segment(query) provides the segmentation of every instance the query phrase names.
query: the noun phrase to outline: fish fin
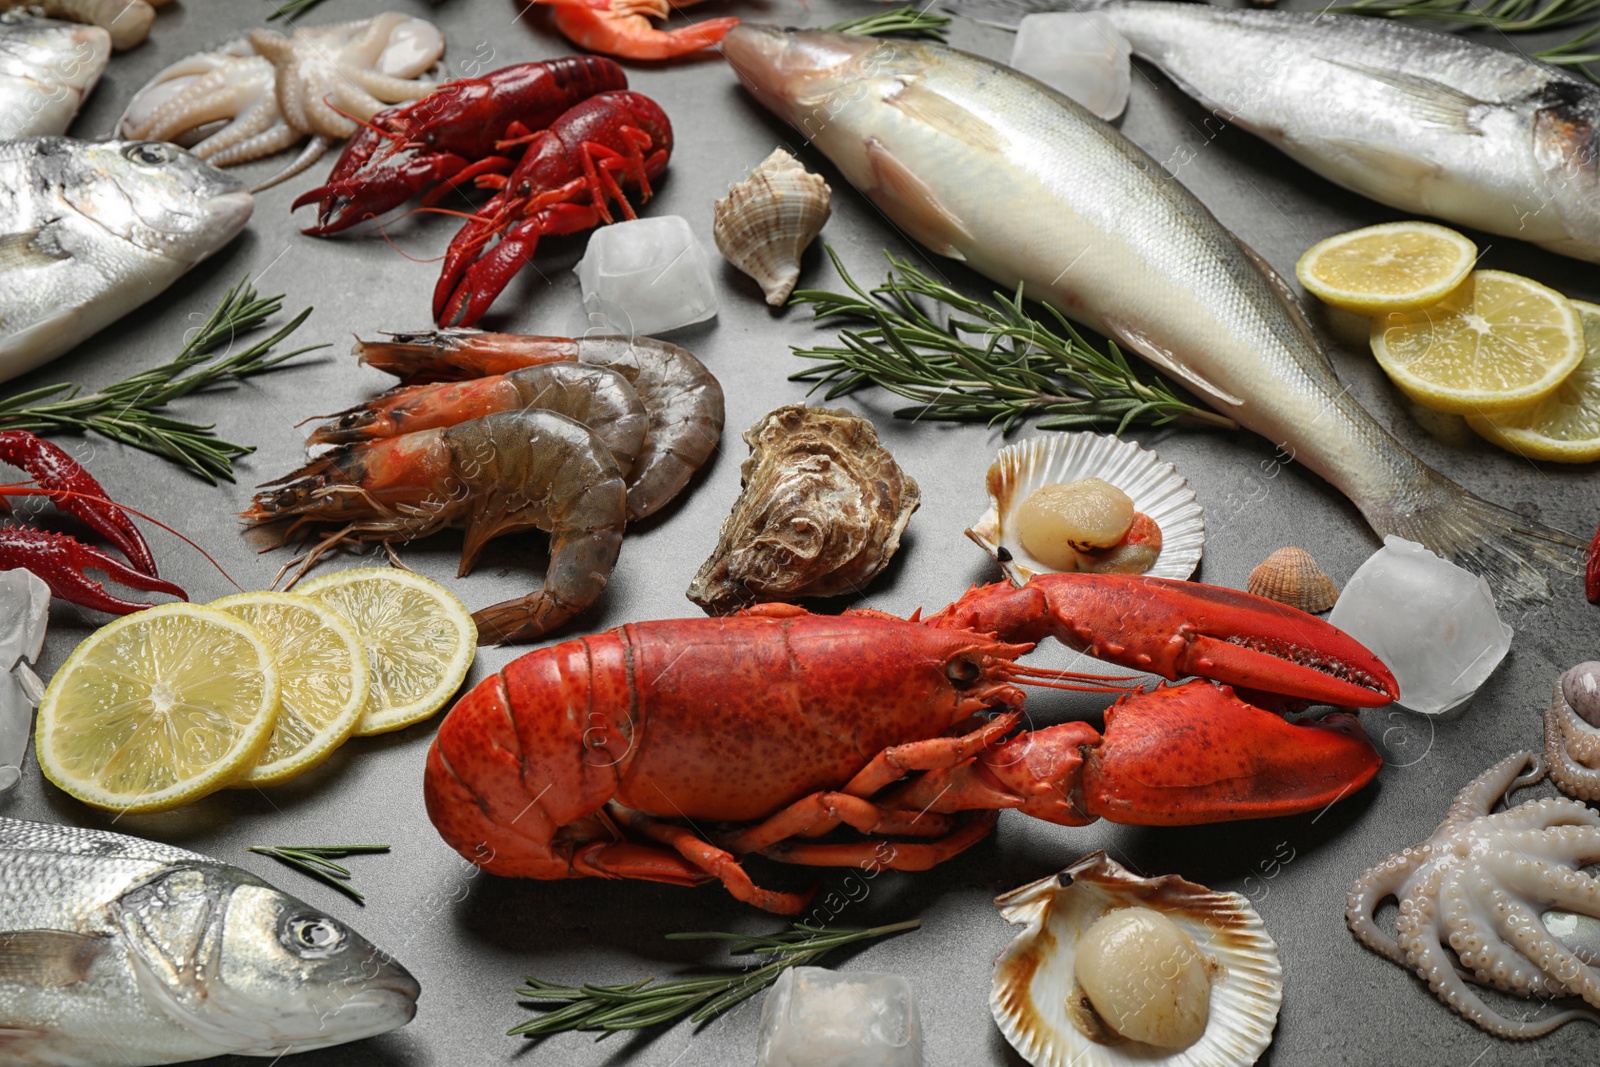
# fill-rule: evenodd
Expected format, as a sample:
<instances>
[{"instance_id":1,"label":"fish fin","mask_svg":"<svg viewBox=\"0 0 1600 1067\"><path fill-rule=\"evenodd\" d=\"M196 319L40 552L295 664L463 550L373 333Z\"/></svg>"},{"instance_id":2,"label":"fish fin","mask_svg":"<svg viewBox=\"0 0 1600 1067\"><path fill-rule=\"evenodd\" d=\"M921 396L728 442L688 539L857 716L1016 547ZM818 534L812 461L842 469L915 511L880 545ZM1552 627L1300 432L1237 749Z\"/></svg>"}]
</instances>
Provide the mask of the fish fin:
<instances>
[{"instance_id":1,"label":"fish fin","mask_svg":"<svg viewBox=\"0 0 1600 1067\"><path fill-rule=\"evenodd\" d=\"M1549 568L1566 575L1581 575L1580 556L1587 541L1480 498L1430 468L1423 467L1428 476L1420 505L1408 496L1404 510L1368 512L1368 519L1380 536L1394 534L1423 545L1431 551L1486 579L1498 601L1526 605L1546 602L1552 595L1551 585L1540 569Z\"/></svg>"},{"instance_id":2,"label":"fish fin","mask_svg":"<svg viewBox=\"0 0 1600 1067\"><path fill-rule=\"evenodd\" d=\"M65 987L84 980L93 964L106 949L110 937L53 930L0 931L0 980L51 988Z\"/></svg>"},{"instance_id":3,"label":"fish fin","mask_svg":"<svg viewBox=\"0 0 1600 1067\"><path fill-rule=\"evenodd\" d=\"M1115 340L1138 353L1152 363L1181 380L1208 399L1235 407L1242 406L1244 401L1213 384L1202 375L1184 363L1170 350L1158 345L1149 338L1116 316L1102 316L1102 322Z\"/></svg>"},{"instance_id":4,"label":"fish fin","mask_svg":"<svg viewBox=\"0 0 1600 1067\"><path fill-rule=\"evenodd\" d=\"M922 85L919 80L913 78L902 81L902 88L886 98L886 103L905 114L942 134L987 152L1004 152L1010 147L1009 139L990 124L981 120L969 109Z\"/></svg>"},{"instance_id":5,"label":"fish fin","mask_svg":"<svg viewBox=\"0 0 1600 1067\"><path fill-rule=\"evenodd\" d=\"M1259 253L1235 235L1235 240L1245 255L1263 274L1291 320L1310 346L1320 357L1327 370L1337 378L1330 354L1305 317L1299 298L1283 277Z\"/></svg>"},{"instance_id":6,"label":"fish fin","mask_svg":"<svg viewBox=\"0 0 1600 1067\"><path fill-rule=\"evenodd\" d=\"M873 199L888 202L886 208L895 222L909 231L911 236L939 254L961 261L966 260L960 245L973 243L974 238L963 222L940 202L932 189L917 176L874 136L866 140L866 153L874 178L874 186L869 194Z\"/></svg>"},{"instance_id":7,"label":"fish fin","mask_svg":"<svg viewBox=\"0 0 1600 1067\"><path fill-rule=\"evenodd\" d=\"M1411 113L1424 122L1458 133L1481 136L1483 132L1469 117L1471 109L1492 103L1428 77L1339 60L1323 59L1327 63L1347 69L1385 85L1396 91Z\"/></svg>"},{"instance_id":8,"label":"fish fin","mask_svg":"<svg viewBox=\"0 0 1600 1067\"><path fill-rule=\"evenodd\" d=\"M71 258L71 253L61 248L54 238L48 227L42 229L0 234L0 274L13 270L37 269L50 266L63 260Z\"/></svg>"}]
</instances>

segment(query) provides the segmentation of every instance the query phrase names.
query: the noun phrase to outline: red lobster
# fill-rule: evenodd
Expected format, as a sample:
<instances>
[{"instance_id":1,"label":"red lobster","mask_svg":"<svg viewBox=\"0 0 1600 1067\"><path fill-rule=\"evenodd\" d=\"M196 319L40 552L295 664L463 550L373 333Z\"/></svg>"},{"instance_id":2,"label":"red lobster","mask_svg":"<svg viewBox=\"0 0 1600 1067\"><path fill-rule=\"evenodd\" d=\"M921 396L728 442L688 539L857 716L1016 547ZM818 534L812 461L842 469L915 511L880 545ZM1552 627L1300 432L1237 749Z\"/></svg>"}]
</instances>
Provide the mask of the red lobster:
<instances>
[{"instance_id":1,"label":"red lobster","mask_svg":"<svg viewBox=\"0 0 1600 1067\"><path fill-rule=\"evenodd\" d=\"M75 460L59 447L24 430L0 431L0 462L28 471L38 489L25 490L15 486L0 487L0 510L7 509L6 495L46 495L59 510L77 517L116 546L134 566L130 566L69 536L8 523L0 527L0 569L24 568L38 575L58 598L112 614L125 615L150 605L118 598L84 574L85 569L97 569L118 583L136 589L160 592L187 599L183 589L159 578L151 551L129 516L109 499L103 487Z\"/></svg>"},{"instance_id":2,"label":"red lobster","mask_svg":"<svg viewBox=\"0 0 1600 1067\"><path fill-rule=\"evenodd\" d=\"M428 754L424 790L429 816L447 843L493 874L546 879L585 877L633 878L689 886L719 879L737 898L774 912L797 914L810 897L755 886L737 858L752 851L789 863L927 869L983 839L1004 807L1070 826L1100 818L1145 825L1181 825L1306 812L1325 806L1368 783L1382 761L1350 714L1298 726L1236 697L1229 686L1348 706L1379 706L1398 694L1391 672L1354 639L1314 616L1237 590L1145 577L1052 573L1015 588L1003 583L975 589L931 618L905 620L870 610L822 617L785 604L763 605L731 617L637 623L526 654L473 689L448 713ZM1105 735L1081 721L1019 733L1024 684L1106 689L1108 679L1023 666L1014 661L1046 634L1097 657L1171 679L1193 674L1210 678L1124 698L1106 712ZM838 844L811 841L843 824L867 837Z\"/></svg>"},{"instance_id":3,"label":"red lobster","mask_svg":"<svg viewBox=\"0 0 1600 1067\"><path fill-rule=\"evenodd\" d=\"M654 101L632 90L600 93L572 107L546 129L527 136L528 149L509 178L485 173L476 179L481 187L500 189L461 230L448 248L432 305L436 323L448 326L471 326L478 322L511 278L533 256L541 236L573 233L614 221L606 201L614 200L623 218L637 218L624 193L624 186L638 191L641 204L651 198L651 182L665 170L672 148L672 130L666 115Z\"/></svg>"},{"instance_id":4,"label":"red lobster","mask_svg":"<svg viewBox=\"0 0 1600 1067\"><path fill-rule=\"evenodd\" d=\"M421 100L381 111L347 143L327 182L297 198L292 209L319 202L318 223L302 232L323 237L389 211L428 189L424 202L433 203L481 175L511 171L517 154L505 151L533 132L547 127L572 106L600 92L627 88L626 75L614 61L596 56L571 56L504 67L483 77L449 81Z\"/></svg>"}]
</instances>

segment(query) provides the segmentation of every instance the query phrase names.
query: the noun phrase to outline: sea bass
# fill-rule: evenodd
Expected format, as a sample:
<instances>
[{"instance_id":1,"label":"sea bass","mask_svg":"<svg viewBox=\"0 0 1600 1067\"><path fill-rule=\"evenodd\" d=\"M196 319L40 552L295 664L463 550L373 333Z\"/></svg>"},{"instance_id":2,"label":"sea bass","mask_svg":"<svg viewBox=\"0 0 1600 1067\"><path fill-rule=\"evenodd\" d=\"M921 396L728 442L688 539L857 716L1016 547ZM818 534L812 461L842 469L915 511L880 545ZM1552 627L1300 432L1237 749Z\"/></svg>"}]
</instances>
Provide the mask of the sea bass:
<instances>
[{"instance_id":1,"label":"sea bass","mask_svg":"<svg viewBox=\"0 0 1600 1067\"><path fill-rule=\"evenodd\" d=\"M0 818L0 1064L136 1067L185 1061L230 1053L269 1057L339 1044L387 1032L412 1020L420 990L412 975L343 924L237 868L181 849L108 832Z\"/></svg>"},{"instance_id":2,"label":"sea bass","mask_svg":"<svg viewBox=\"0 0 1600 1067\"><path fill-rule=\"evenodd\" d=\"M1264 261L1221 225L1197 198L1122 134L1061 94L998 63L938 45L743 24L723 40L724 55L755 98L796 127L907 235L1010 288L1024 283L1027 293L1132 349L1184 382L1215 409L1261 435L1348 495L1380 535L1399 534L1486 576L1501 594L1533 600L1550 594L1536 562L1571 568L1579 540L1480 499L1423 464L1362 409L1336 379L1329 357L1303 319L1292 292Z\"/></svg>"},{"instance_id":3,"label":"sea bass","mask_svg":"<svg viewBox=\"0 0 1600 1067\"><path fill-rule=\"evenodd\" d=\"M80 107L103 73L111 52L111 36L105 29L12 13L0 14L0 139L65 133Z\"/></svg>"},{"instance_id":4,"label":"sea bass","mask_svg":"<svg viewBox=\"0 0 1600 1067\"><path fill-rule=\"evenodd\" d=\"M1534 243L1561 254L1600 263L1600 86L1520 54L1381 18L1209 7L1205 4L1090 0L1081 7L1084 32L1095 33L1099 17L1126 40L1135 55L1157 66L1185 92L1226 121L1255 133L1325 179L1391 207ZM993 2L1030 5L1034 0L966 0L969 8Z\"/></svg>"},{"instance_id":5,"label":"sea bass","mask_svg":"<svg viewBox=\"0 0 1600 1067\"><path fill-rule=\"evenodd\" d=\"M0 141L0 382L50 360L158 294L191 267L228 243L247 223L254 203L243 183L169 143L125 141L85 142L56 136Z\"/></svg>"}]
</instances>

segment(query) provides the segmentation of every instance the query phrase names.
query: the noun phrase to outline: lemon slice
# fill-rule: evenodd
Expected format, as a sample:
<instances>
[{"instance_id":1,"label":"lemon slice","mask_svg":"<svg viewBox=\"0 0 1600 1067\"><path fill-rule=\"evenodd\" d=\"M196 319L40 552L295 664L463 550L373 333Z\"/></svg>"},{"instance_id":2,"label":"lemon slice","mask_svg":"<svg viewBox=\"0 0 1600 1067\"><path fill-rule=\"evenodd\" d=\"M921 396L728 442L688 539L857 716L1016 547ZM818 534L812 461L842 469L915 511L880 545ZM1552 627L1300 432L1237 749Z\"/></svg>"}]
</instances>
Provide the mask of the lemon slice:
<instances>
[{"instance_id":1,"label":"lemon slice","mask_svg":"<svg viewBox=\"0 0 1600 1067\"><path fill-rule=\"evenodd\" d=\"M172 603L140 611L106 625L83 641L54 676L39 706L35 741L38 761L46 777L74 797L96 807L132 813L162 811L187 803L221 788L256 763L270 742L280 705L279 677L270 648L252 627L228 613L186 603Z\"/></svg>"},{"instance_id":2,"label":"lemon slice","mask_svg":"<svg viewBox=\"0 0 1600 1067\"><path fill-rule=\"evenodd\" d=\"M1420 222L1399 222L1368 227L1330 237L1310 247L1296 264L1296 275L1308 290L1333 307L1370 315L1415 309L1438 302L1463 282L1473 267L1479 250L1468 238L1446 227Z\"/></svg>"},{"instance_id":3,"label":"lemon slice","mask_svg":"<svg viewBox=\"0 0 1600 1067\"><path fill-rule=\"evenodd\" d=\"M359 568L330 574L300 587L300 592L341 614L351 625L370 655L371 683L367 706L354 732L358 735L370 735L400 729L433 715L459 689L476 653L477 631L470 615L461 600L436 582L408 571L392 568Z\"/></svg>"},{"instance_id":4,"label":"lemon slice","mask_svg":"<svg viewBox=\"0 0 1600 1067\"><path fill-rule=\"evenodd\" d=\"M365 646L348 623L333 610L302 595L266 591L245 593L215 601L209 606L238 617L256 629L273 653L280 677L282 705L271 742L258 763L231 785L237 788L271 785L286 781L324 761L354 730L368 700L370 674Z\"/></svg>"},{"instance_id":5,"label":"lemon slice","mask_svg":"<svg viewBox=\"0 0 1600 1067\"><path fill-rule=\"evenodd\" d=\"M1463 284L1434 306L1407 312L1393 312L1373 319L1370 341L1375 356L1389 377L1414 400L1431 409L1467 415L1494 413L1527 406L1550 394L1578 366L1585 353L1584 333L1577 313L1562 295L1527 278L1501 271L1474 271Z\"/></svg>"},{"instance_id":6,"label":"lemon slice","mask_svg":"<svg viewBox=\"0 0 1600 1067\"><path fill-rule=\"evenodd\" d=\"M1600 461L1600 306L1573 300L1583 326L1587 353L1578 367L1556 390L1530 407L1489 415L1468 417L1468 423L1476 432L1497 445L1535 460L1576 463Z\"/></svg>"}]
</instances>

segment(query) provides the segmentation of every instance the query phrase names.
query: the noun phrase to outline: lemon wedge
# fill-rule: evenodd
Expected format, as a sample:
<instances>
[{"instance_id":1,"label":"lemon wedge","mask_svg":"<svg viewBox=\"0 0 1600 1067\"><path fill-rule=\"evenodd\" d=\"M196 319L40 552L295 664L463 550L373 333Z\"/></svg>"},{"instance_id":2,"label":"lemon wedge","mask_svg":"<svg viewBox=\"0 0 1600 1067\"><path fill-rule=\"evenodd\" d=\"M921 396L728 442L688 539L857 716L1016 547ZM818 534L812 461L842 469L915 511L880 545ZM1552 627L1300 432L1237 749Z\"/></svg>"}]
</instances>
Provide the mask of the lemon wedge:
<instances>
[{"instance_id":1,"label":"lemon wedge","mask_svg":"<svg viewBox=\"0 0 1600 1067\"><path fill-rule=\"evenodd\" d=\"M1583 359L1586 344L1578 314L1564 297L1539 283L1514 274L1485 270L1472 272L1466 281L1437 304L1409 312L1393 312L1373 319L1370 341L1375 357L1392 380L1415 401L1435 410L1475 416L1529 406L1554 391Z\"/></svg>"},{"instance_id":2,"label":"lemon wedge","mask_svg":"<svg viewBox=\"0 0 1600 1067\"><path fill-rule=\"evenodd\" d=\"M273 654L280 677L282 705L270 744L258 763L232 784L237 787L273 785L290 779L322 762L352 734L367 704L370 677L365 646L348 623L333 610L302 595L267 591L238 594L214 602L209 606L242 619L259 633Z\"/></svg>"},{"instance_id":3,"label":"lemon wedge","mask_svg":"<svg viewBox=\"0 0 1600 1067\"><path fill-rule=\"evenodd\" d=\"M461 600L433 580L396 568L357 568L328 575L301 586L300 593L336 611L348 621L367 650L372 675L367 705L354 732L364 736L400 729L433 715L459 689L475 656L478 631Z\"/></svg>"},{"instance_id":4,"label":"lemon wedge","mask_svg":"<svg viewBox=\"0 0 1600 1067\"><path fill-rule=\"evenodd\" d=\"M1583 326L1587 352L1579 366L1555 391L1531 406L1497 414L1468 417L1468 424L1478 433L1495 444L1531 459L1572 463L1600 461L1600 306L1573 300Z\"/></svg>"},{"instance_id":5,"label":"lemon wedge","mask_svg":"<svg viewBox=\"0 0 1600 1067\"><path fill-rule=\"evenodd\" d=\"M84 640L55 674L39 706L35 740L38 762L47 779L90 806L131 813L163 811L193 801L226 785L256 763L271 740L280 705L280 683L272 652L261 636L245 622L225 612L186 603L173 603L139 611L106 625Z\"/></svg>"},{"instance_id":6,"label":"lemon wedge","mask_svg":"<svg viewBox=\"0 0 1600 1067\"><path fill-rule=\"evenodd\" d=\"M1479 251L1468 238L1446 227L1420 222L1398 222L1368 227L1330 237L1310 247L1296 264L1296 274L1305 288L1333 307L1369 315L1410 310L1436 303L1460 285L1471 271Z\"/></svg>"}]
</instances>

